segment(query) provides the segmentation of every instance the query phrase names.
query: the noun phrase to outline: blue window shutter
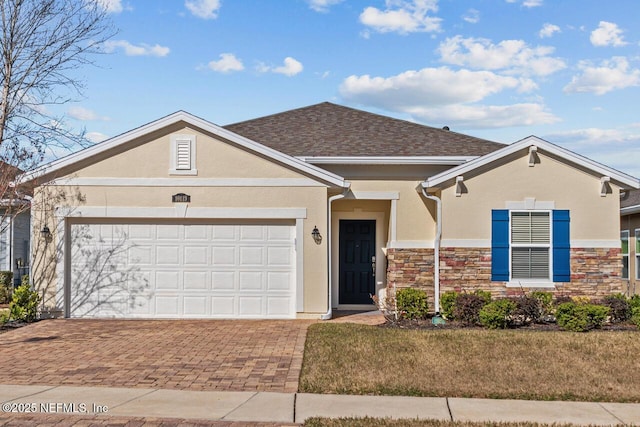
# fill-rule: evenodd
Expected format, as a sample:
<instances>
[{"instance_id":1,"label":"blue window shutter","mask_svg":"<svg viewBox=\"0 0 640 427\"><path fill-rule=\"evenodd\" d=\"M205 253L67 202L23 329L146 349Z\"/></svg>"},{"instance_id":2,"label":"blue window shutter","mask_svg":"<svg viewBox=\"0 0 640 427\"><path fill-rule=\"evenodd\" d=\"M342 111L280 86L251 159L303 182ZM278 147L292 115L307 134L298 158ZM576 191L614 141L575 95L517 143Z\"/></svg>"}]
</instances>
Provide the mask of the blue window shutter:
<instances>
[{"instance_id":1,"label":"blue window shutter","mask_svg":"<svg viewBox=\"0 0 640 427\"><path fill-rule=\"evenodd\" d=\"M570 282L571 277L570 264L570 221L569 210L553 210L553 282Z\"/></svg>"},{"instance_id":2,"label":"blue window shutter","mask_svg":"<svg viewBox=\"0 0 640 427\"><path fill-rule=\"evenodd\" d=\"M509 281L509 210L492 210L492 274L491 281Z\"/></svg>"}]
</instances>

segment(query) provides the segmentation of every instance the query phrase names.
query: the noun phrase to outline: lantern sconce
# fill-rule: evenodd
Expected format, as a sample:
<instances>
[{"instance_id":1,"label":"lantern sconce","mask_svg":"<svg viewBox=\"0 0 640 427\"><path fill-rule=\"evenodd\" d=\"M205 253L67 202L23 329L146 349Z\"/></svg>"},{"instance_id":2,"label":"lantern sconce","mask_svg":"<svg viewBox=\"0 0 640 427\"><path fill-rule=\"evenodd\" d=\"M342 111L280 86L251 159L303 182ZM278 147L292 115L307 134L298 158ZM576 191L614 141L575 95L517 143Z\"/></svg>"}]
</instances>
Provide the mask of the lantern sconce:
<instances>
[{"instance_id":1,"label":"lantern sconce","mask_svg":"<svg viewBox=\"0 0 640 427\"><path fill-rule=\"evenodd\" d=\"M51 238L51 232L48 226L46 225L45 225L40 232L42 237L47 241Z\"/></svg>"},{"instance_id":2,"label":"lantern sconce","mask_svg":"<svg viewBox=\"0 0 640 427\"><path fill-rule=\"evenodd\" d=\"M319 245L322 241L322 237L316 225L314 227L311 234L315 243Z\"/></svg>"}]
</instances>

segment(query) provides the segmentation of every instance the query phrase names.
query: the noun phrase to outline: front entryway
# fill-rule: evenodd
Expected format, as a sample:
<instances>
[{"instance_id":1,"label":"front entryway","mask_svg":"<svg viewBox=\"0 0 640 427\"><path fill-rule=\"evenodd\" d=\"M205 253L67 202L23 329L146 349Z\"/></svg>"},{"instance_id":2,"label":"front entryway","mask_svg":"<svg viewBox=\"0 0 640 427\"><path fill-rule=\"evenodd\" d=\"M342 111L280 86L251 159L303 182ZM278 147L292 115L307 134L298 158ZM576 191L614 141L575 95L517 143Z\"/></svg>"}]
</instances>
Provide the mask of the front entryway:
<instances>
[{"instance_id":1,"label":"front entryway","mask_svg":"<svg viewBox=\"0 0 640 427\"><path fill-rule=\"evenodd\" d=\"M339 225L339 304L372 304L371 295L375 295L375 262L376 220L340 220Z\"/></svg>"}]
</instances>

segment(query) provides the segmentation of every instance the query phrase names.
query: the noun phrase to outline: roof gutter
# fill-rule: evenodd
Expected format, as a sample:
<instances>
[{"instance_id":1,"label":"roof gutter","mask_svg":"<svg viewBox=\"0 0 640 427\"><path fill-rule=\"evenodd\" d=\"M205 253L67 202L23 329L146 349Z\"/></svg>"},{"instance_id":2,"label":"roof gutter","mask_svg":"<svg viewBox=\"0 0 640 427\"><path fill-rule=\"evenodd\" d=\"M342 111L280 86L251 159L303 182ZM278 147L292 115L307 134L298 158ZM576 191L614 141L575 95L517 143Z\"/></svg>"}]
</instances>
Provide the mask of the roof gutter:
<instances>
[{"instance_id":1,"label":"roof gutter","mask_svg":"<svg viewBox=\"0 0 640 427\"><path fill-rule=\"evenodd\" d=\"M442 203L441 199L434 195L434 196L428 194L425 187L423 185L421 188L422 195L427 199L435 201L436 205L436 233L434 245L434 306L437 317L440 313L440 272L439 268L440 250L442 231Z\"/></svg>"},{"instance_id":2,"label":"roof gutter","mask_svg":"<svg viewBox=\"0 0 640 427\"><path fill-rule=\"evenodd\" d=\"M348 186L344 188L343 193L329 197L327 207L327 249L328 271L328 311L320 316L321 320L330 320L332 317L332 289L333 285L332 276L333 278L332 269L332 203L337 200L345 198L350 190L351 183L347 182Z\"/></svg>"},{"instance_id":3,"label":"roof gutter","mask_svg":"<svg viewBox=\"0 0 640 427\"><path fill-rule=\"evenodd\" d=\"M640 213L640 203L639 205L635 205L626 207L620 209L620 214L623 215L628 215L638 213Z\"/></svg>"}]
</instances>

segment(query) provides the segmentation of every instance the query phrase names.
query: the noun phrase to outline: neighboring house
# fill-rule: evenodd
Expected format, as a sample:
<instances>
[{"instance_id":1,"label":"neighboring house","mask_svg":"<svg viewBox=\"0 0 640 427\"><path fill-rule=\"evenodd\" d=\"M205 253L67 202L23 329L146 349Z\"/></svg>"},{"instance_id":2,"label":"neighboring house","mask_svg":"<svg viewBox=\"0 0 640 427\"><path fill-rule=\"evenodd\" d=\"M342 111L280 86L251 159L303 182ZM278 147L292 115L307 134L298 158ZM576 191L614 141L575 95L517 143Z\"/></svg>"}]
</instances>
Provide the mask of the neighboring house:
<instances>
[{"instance_id":1,"label":"neighboring house","mask_svg":"<svg viewBox=\"0 0 640 427\"><path fill-rule=\"evenodd\" d=\"M426 289L433 298L448 289L487 289L497 296L536 288L596 297L623 290L622 262L617 221L620 209L619 190L640 188L638 180L535 137L506 145L327 103L323 103L223 127L180 111L37 169L26 178L35 184L33 207L33 279L53 313L73 317L268 318L329 317L333 308L358 309L371 308L371 295L388 286L417 286Z\"/></svg>"},{"instance_id":2,"label":"neighboring house","mask_svg":"<svg viewBox=\"0 0 640 427\"><path fill-rule=\"evenodd\" d=\"M4 193L0 200L0 271L13 271L14 284L19 284L23 275L28 274L30 254L29 245L31 232L30 227L30 196L26 196L16 189L14 184L15 178L25 173L19 169L4 162L0 161L0 192Z\"/></svg>"},{"instance_id":3,"label":"neighboring house","mask_svg":"<svg viewBox=\"0 0 640 427\"><path fill-rule=\"evenodd\" d=\"M628 282L625 291L628 295L640 294L640 190L633 190L622 193L621 200L621 213L620 230L623 262L622 277Z\"/></svg>"}]
</instances>

